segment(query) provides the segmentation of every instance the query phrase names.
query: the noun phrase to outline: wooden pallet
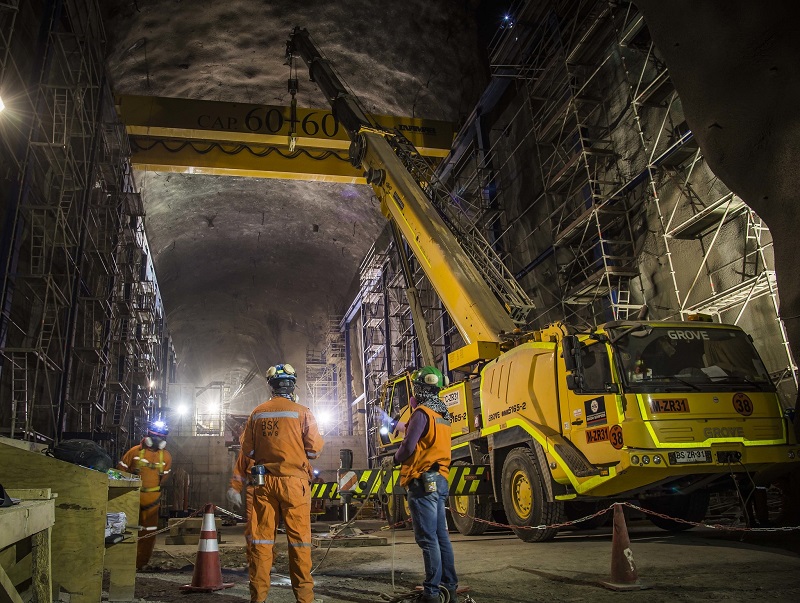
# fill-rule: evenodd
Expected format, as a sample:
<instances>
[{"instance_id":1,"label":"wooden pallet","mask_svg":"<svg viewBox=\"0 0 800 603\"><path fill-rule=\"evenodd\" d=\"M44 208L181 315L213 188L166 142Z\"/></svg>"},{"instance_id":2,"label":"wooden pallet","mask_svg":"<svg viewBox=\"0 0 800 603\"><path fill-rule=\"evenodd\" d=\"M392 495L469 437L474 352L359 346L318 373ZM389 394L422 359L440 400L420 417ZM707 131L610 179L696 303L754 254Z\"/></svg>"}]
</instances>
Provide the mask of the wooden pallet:
<instances>
[{"instance_id":1,"label":"wooden pallet","mask_svg":"<svg viewBox=\"0 0 800 603\"><path fill-rule=\"evenodd\" d=\"M198 517L188 519L174 518L168 519L169 534L165 540L165 544L170 545L198 545L202 528L203 517ZM221 518L215 518L215 526L218 542L222 542L221 537Z\"/></svg>"}]
</instances>

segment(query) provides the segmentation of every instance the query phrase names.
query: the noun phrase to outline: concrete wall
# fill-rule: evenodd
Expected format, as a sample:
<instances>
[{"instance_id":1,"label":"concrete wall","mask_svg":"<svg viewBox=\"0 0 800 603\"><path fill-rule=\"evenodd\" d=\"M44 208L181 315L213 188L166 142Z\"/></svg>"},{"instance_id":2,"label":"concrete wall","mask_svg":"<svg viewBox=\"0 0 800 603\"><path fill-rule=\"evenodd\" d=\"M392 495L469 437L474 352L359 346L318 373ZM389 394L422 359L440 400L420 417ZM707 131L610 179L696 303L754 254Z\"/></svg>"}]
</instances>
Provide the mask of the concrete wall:
<instances>
[{"instance_id":1,"label":"concrete wall","mask_svg":"<svg viewBox=\"0 0 800 603\"><path fill-rule=\"evenodd\" d=\"M319 469L321 477L326 481L335 481L336 477L336 472L340 465L340 449L350 449L353 453L353 467L358 468L367 468L367 458L365 436L361 435L355 436L324 436L325 445L322 452L314 467Z\"/></svg>"},{"instance_id":2,"label":"concrete wall","mask_svg":"<svg viewBox=\"0 0 800 603\"><path fill-rule=\"evenodd\" d=\"M223 437L203 436L193 437L170 437L168 447L173 457L173 473L180 468L184 470L190 475L189 504L191 508L197 508L208 502L227 508L229 507L225 497L235 460L235 453L227 449ZM359 468L367 468L366 446L364 436L326 436L324 450L314 466L321 470L321 475L325 481L335 481L340 462L340 449L349 449L353 451L353 466ZM173 488L175 479L167 487L166 493L171 504L174 496Z\"/></svg>"},{"instance_id":3,"label":"concrete wall","mask_svg":"<svg viewBox=\"0 0 800 603\"><path fill-rule=\"evenodd\" d=\"M168 448L173 458L173 473L180 468L189 473L189 506L196 509L209 501L228 509L228 504L225 497L235 458L233 453L226 448L224 437L206 436L182 437L169 437ZM166 493L172 502L174 479Z\"/></svg>"}]
</instances>

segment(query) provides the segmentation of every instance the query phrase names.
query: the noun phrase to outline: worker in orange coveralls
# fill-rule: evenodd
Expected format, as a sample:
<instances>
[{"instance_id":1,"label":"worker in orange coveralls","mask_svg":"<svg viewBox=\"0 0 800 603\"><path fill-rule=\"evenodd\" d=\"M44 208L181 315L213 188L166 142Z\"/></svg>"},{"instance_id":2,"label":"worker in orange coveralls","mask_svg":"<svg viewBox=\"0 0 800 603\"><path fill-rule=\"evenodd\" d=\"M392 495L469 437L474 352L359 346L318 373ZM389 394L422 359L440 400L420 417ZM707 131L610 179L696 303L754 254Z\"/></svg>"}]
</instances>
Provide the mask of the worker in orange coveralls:
<instances>
[{"instance_id":1,"label":"worker in orange coveralls","mask_svg":"<svg viewBox=\"0 0 800 603\"><path fill-rule=\"evenodd\" d=\"M161 488L171 469L172 461L171 454L165 450L167 437L169 430L165 422L157 420L149 423L147 434L139 445L133 447L126 452L118 464L118 469L138 475L142 482L140 497L139 524L143 529L139 531L136 566L139 571L150 561L156 539L152 536L143 539L157 528L160 508Z\"/></svg>"},{"instance_id":2,"label":"worker in orange coveralls","mask_svg":"<svg viewBox=\"0 0 800 603\"><path fill-rule=\"evenodd\" d=\"M246 540L246 550L248 561L250 560L251 538L249 518L251 517L253 510L253 487L247 487L251 467L254 465L253 459L245 455L240 450L235 464L227 493L227 498L235 510L241 508L242 504L242 493L244 489L246 495L245 502L245 528L244 533Z\"/></svg>"},{"instance_id":3,"label":"worker in orange coveralls","mask_svg":"<svg viewBox=\"0 0 800 603\"><path fill-rule=\"evenodd\" d=\"M270 572L273 560L273 548L278 518L283 517L288 542L289 572L296 603L314 603L311 554L310 495L311 467L309 460L316 459L324 445L313 414L308 408L297 403L294 393L296 377L294 368L288 364L280 364L269 368L266 376L272 391L272 398L254 409L247 423L243 435L241 452L254 460L254 495L253 512L250 517L251 550L249 564L250 602L259 603L266 601L270 586Z\"/></svg>"}]
</instances>

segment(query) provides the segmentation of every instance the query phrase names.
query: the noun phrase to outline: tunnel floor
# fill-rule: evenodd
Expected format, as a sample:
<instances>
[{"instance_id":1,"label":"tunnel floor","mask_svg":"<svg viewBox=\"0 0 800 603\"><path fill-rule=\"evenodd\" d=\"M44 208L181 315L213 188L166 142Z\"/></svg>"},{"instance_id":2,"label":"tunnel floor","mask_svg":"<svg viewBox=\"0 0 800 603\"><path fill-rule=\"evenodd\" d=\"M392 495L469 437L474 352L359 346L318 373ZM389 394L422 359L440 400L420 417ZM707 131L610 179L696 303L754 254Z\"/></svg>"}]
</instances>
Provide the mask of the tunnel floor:
<instances>
[{"instance_id":1,"label":"tunnel floor","mask_svg":"<svg viewBox=\"0 0 800 603\"><path fill-rule=\"evenodd\" d=\"M631 545L640 580L650 589L622 594L604 589L598 582L609 579L611 560L611 527L588 531L564 531L550 543L523 543L510 532L498 531L474 537L451 534L461 586L468 586L475 603L523 603L543 601L593 601L660 602L704 600L747 601L759 600L800 601L800 538L797 532L726 534L701 528L678 534L663 532L645 521L629 522ZM410 530L381 530L382 521L368 520L358 523L363 530L388 539L388 546L368 547L318 547L313 553L316 598L326 602L374 603L412 590L422 579L422 557ZM193 601L200 603L230 603L249 600L242 525L222 528L220 550L224 582L234 582L234 588L214 593L183 594L178 587L191 581L196 545L166 545L161 535L150 565L137 575L136 596L139 603L165 603ZM288 577L287 545L282 535L278 535L269 602L278 603L294 601ZM326 532L328 524L314 523L314 532Z\"/></svg>"}]
</instances>

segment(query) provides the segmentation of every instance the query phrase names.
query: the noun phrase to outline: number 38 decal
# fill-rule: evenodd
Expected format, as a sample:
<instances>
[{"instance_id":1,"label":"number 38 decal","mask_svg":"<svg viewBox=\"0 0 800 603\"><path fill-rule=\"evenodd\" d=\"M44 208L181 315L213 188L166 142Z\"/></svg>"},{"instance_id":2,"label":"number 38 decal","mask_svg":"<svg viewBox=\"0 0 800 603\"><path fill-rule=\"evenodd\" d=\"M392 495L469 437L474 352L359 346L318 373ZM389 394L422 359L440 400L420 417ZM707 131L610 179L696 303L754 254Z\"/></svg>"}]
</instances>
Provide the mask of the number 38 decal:
<instances>
[{"instance_id":1,"label":"number 38 decal","mask_svg":"<svg viewBox=\"0 0 800 603\"><path fill-rule=\"evenodd\" d=\"M732 400L733 407L738 413L744 416L750 416L755 408L751 400L745 393L735 393Z\"/></svg>"},{"instance_id":2,"label":"number 38 decal","mask_svg":"<svg viewBox=\"0 0 800 603\"><path fill-rule=\"evenodd\" d=\"M609 440L613 448L618 450L622 449L624 444L623 439L623 434L621 426L615 425L610 428L609 435Z\"/></svg>"}]
</instances>

